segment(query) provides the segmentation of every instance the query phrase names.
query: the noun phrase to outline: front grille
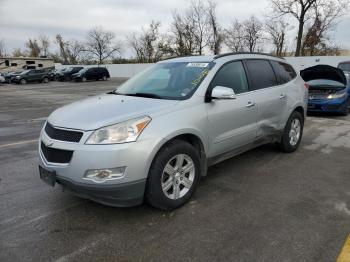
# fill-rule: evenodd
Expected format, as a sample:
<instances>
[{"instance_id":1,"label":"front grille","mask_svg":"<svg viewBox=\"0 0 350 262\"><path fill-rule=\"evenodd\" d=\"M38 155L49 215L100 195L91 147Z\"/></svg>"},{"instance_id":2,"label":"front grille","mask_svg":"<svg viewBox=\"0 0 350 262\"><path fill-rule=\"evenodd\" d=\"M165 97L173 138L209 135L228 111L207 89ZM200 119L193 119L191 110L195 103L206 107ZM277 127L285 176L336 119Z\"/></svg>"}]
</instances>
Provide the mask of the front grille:
<instances>
[{"instance_id":1,"label":"front grille","mask_svg":"<svg viewBox=\"0 0 350 262\"><path fill-rule=\"evenodd\" d=\"M70 162L73 154L73 151L59 149L47 147L42 141L41 143L41 150L45 158L48 162L55 163L66 164Z\"/></svg>"},{"instance_id":2,"label":"front grille","mask_svg":"<svg viewBox=\"0 0 350 262\"><path fill-rule=\"evenodd\" d=\"M79 142L82 136L83 136L83 132L75 131L60 129L54 127L49 123L47 123L45 127L45 131L48 136L53 139L61 141L72 142Z\"/></svg>"}]
</instances>

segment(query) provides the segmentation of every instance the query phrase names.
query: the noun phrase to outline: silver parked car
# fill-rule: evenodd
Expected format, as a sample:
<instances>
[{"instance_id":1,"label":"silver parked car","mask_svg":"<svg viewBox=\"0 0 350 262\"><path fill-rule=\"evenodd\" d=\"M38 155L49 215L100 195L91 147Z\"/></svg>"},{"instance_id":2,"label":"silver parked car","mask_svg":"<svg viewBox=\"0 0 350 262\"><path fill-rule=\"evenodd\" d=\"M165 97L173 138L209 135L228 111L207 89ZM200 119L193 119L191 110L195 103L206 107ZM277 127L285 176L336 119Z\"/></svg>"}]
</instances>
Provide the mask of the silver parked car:
<instances>
[{"instance_id":1,"label":"silver parked car","mask_svg":"<svg viewBox=\"0 0 350 262\"><path fill-rule=\"evenodd\" d=\"M50 115L41 132L39 145L40 163L40 177L52 187L57 183L74 192L79 196L112 206L130 206L140 204L145 200L154 207L166 210L177 208L189 200L197 187L201 176L205 176L207 167L260 145L268 143L277 143L283 152L293 152L298 148L302 135L308 96L307 86L293 68L283 59L261 54L235 54L212 56L199 56L170 59L158 63L124 83L117 90L70 104L56 110Z\"/></svg>"}]
</instances>

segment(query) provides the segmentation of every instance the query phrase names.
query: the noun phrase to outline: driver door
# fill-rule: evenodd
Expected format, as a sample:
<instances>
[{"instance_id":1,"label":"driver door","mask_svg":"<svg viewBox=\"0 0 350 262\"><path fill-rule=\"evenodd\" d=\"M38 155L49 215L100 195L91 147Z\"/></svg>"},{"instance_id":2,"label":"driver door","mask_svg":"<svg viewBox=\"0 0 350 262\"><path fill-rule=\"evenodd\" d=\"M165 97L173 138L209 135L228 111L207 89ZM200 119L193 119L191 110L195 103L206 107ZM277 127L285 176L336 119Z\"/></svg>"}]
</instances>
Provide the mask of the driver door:
<instances>
[{"instance_id":1,"label":"driver door","mask_svg":"<svg viewBox=\"0 0 350 262\"><path fill-rule=\"evenodd\" d=\"M258 112L256 102L254 101L252 92L249 92L247 79L244 67L241 61L233 61L222 66L217 73L210 85L209 90L211 90L216 86L222 86L232 88L236 95L236 99L213 99L212 102L206 104L206 108L208 117L208 121L210 149L210 157L211 157L234 150L254 142L257 134L257 116Z\"/></svg>"}]
</instances>

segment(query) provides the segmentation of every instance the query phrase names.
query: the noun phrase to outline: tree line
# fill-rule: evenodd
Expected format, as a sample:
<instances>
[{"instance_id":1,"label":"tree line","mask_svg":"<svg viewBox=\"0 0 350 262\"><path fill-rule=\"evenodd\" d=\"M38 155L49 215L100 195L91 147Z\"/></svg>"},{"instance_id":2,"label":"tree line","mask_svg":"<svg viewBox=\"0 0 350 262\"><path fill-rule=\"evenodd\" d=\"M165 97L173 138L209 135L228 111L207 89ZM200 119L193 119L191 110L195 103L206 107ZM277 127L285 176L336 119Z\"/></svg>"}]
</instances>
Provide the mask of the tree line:
<instances>
[{"instance_id":1,"label":"tree line","mask_svg":"<svg viewBox=\"0 0 350 262\"><path fill-rule=\"evenodd\" d=\"M145 63L152 63L168 57L176 56L201 55L208 53L217 54L223 51L244 52L270 52L278 56L338 55L341 48L332 38L332 33L340 19L349 9L349 0L270 0L269 8L262 21L253 15L243 20L233 19L228 27L223 27L220 23L217 13L217 3L213 0L192 0L185 12L180 13L176 10L172 10L172 22L164 29L159 21L151 21L149 25L143 26L139 32L130 34L123 39L119 38L112 32L100 27L95 27L88 31L84 42L73 39L67 40L60 34L56 35L54 41L46 36L28 39L25 50L18 48L12 52L12 56L51 57L57 62L65 64L75 64L79 63L88 64L100 64L108 62L117 63L128 63L132 62ZM130 59L121 58L126 48L130 48L135 55ZM5 56L6 52L4 41L0 40L0 56ZM56 46L57 51L53 53L49 51L52 46ZM273 50L266 50L266 46L272 46Z\"/></svg>"}]
</instances>

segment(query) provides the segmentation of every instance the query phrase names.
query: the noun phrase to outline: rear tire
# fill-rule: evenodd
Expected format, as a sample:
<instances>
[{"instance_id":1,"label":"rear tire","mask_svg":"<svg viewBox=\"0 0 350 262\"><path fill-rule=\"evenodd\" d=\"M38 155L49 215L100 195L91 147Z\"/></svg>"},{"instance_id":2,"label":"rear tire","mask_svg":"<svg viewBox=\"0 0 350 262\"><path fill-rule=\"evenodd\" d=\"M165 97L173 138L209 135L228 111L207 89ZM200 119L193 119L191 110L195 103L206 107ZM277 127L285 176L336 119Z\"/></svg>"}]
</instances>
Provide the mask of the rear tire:
<instances>
[{"instance_id":1,"label":"rear tire","mask_svg":"<svg viewBox=\"0 0 350 262\"><path fill-rule=\"evenodd\" d=\"M168 211L172 210L181 206L188 202L195 190L200 179L200 159L199 154L195 148L190 144L181 140L174 140L163 147L157 154L154 159L149 172L145 195L147 202L152 206L156 208Z\"/></svg>"},{"instance_id":2,"label":"rear tire","mask_svg":"<svg viewBox=\"0 0 350 262\"><path fill-rule=\"evenodd\" d=\"M105 81L107 80L107 77L105 76L103 76L102 80Z\"/></svg>"},{"instance_id":3,"label":"rear tire","mask_svg":"<svg viewBox=\"0 0 350 262\"><path fill-rule=\"evenodd\" d=\"M44 80L41 82L45 83L48 83L49 81L50 80L46 77L42 79Z\"/></svg>"},{"instance_id":4,"label":"rear tire","mask_svg":"<svg viewBox=\"0 0 350 262\"><path fill-rule=\"evenodd\" d=\"M286 125L281 138L281 142L277 143L281 151L288 153L292 153L292 152L296 151L300 144L302 138L303 132L304 122L304 118L300 112L296 111L294 111L289 118Z\"/></svg>"}]
</instances>

